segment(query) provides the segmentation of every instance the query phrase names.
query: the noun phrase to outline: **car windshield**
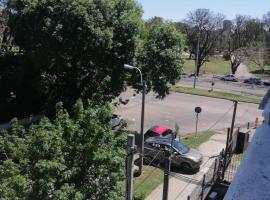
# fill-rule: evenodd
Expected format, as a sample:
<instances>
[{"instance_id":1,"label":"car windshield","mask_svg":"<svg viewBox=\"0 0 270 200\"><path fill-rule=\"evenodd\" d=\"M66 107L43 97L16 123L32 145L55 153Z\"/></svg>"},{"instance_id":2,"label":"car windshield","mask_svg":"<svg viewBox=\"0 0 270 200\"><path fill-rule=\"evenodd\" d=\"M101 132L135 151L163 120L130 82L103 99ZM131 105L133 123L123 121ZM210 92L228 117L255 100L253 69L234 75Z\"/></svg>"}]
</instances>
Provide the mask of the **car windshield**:
<instances>
[{"instance_id":1,"label":"car windshield","mask_svg":"<svg viewBox=\"0 0 270 200\"><path fill-rule=\"evenodd\" d=\"M173 147L176 149L178 149L176 150L183 154L187 153L189 151L189 147L188 147L181 143L177 141L173 141Z\"/></svg>"}]
</instances>

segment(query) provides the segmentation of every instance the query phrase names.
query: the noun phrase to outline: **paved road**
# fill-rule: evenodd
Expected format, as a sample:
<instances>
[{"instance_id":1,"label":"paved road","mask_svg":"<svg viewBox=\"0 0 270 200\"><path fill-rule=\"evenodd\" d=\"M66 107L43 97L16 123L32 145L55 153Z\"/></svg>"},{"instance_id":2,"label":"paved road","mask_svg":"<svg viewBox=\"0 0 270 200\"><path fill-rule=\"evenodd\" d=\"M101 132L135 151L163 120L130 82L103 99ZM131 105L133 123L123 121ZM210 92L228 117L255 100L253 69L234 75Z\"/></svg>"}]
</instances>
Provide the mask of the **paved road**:
<instances>
[{"instance_id":1,"label":"paved road","mask_svg":"<svg viewBox=\"0 0 270 200\"><path fill-rule=\"evenodd\" d=\"M236 82L222 81L217 78L215 78L213 79L215 83L214 88L227 91L229 92L233 92L243 94L247 94L245 95L251 94L255 94L264 95L269 88L270 87L263 86L259 86L251 84L246 84L242 82ZM197 82L197 86L210 89L211 87L212 78L202 78L200 77ZM177 84L177 85L188 86L192 86L193 84L194 79L190 77L183 77Z\"/></svg>"},{"instance_id":2,"label":"paved road","mask_svg":"<svg viewBox=\"0 0 270 200\"><path fill-rule=\"evenodd\" d=\"M214 130L230 127L233 109L233 104L231 101L206 97L176 93L172 93L163 100L157 100L153 94L149 94L146 96L145 115L145 122L144 131L145 131L152 126L158 124L162 124L174 129L176 122L180 127L180 134L184 135L195 132L195 117L194 108L197 106L201 106L203 110L199 118L199 122L198 131L201 132L209 129ZM128 122L128 129L140 131L141 95L136 95L134 98L132 91L130 90L122 94L121 97L130 99L129 104L120 106L116 109L115 113L122 115ZM236 118L236 124L245 124L248 122L254 122L257 116L261 116L261 112L256 104L243 103L239 103Z\"/></svg>"}]
</instances>

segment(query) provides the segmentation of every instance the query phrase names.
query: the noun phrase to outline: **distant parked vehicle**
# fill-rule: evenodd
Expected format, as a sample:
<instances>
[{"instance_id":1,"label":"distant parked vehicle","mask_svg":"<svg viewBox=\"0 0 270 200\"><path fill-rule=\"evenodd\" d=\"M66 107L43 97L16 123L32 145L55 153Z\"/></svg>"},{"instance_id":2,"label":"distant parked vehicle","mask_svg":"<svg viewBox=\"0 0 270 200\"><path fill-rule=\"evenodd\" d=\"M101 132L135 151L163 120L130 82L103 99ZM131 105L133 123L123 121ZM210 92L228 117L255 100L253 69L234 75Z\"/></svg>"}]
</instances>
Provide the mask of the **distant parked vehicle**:
<instances>
[{"instance_id":1,"label":"distant parked vehicle","mask_svg":"<svg viewBox=\"0 0 270 200\"><path fill-rule=\"evenodd\" d=\"M270 86L270 80L267 80L263 81L263 84L266 86Z\"/></svg>"},{"instance_id":2,"label":"distant parked vehicle","mask_svg":"<svg viewBox=\"0 0 270 200\"><path fill-rule=\"evenodd\" d=\"M223 76L219 79L225 81L229 81L238 82L238 79L232 74L227 75Z\"/></svg>"},{"instance_id":3,"label":"distant parked vehicle","mask_svg":"<svg viewBox=\"0 0 270 200\"><path fill-rule=\"evenodd\" d=\"M245 78L244 83L252 84L261 85L262 81L261 78L253 77L247 79L246 80Z\"/></svg>"},{"instance_id":4,"label":"distant parked vehicle","mask_svg":"<svg viewBox=\"0 0 270 200\"><path fill-rule=\"evenodd\" d=\"M113 113L111 120L111 125L112 129L116 128L116 127L120 126L123 121L123 119L120 115L114 114Z\"/></svg>"},{"instance_id":5,"label":"distant parked vehicle","mask_svg":"<svg viewBox=\"0 0 270 200\"><path fill-rule=\"evenodd\" d=\"M145 133L144 137L145 139L145 140L150 137L172 137L173 133L174 132L170 129L164 126L160 125L156 125L152 127Z\"/></svg>"},{"instance_id":6,"label":"distant parked vehicle","mask_svg":"<svg viewBox=\"0 0 270 200\"><path fill-rule=\"evenodd\" d=\"M176 168L181 169L185 172L194 172L198 171L202 162L203 157L201 153L198 151L187 146L176 140L172 138L156 137L150 137L145 141L144 148L144 153L145 157L144 161L149 164L149 163L153 162L154 163L162 163L166 162L166 151L170 153L172 149L172 154L171 165Z\"/></svg>"}]
</instances>

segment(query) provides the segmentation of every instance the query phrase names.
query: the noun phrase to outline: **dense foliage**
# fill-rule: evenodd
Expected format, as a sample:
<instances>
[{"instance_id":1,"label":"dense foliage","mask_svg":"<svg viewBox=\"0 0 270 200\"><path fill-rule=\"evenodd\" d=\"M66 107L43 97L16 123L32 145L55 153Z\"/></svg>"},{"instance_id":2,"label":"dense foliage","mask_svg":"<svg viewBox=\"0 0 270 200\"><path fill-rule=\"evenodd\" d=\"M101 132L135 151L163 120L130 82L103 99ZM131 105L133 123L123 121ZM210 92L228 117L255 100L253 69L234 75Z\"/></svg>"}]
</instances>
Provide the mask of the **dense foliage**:
<instances>
[{"instance_id":1,"label":"dense foliage","mask_svg":"<svg viewBox=\"0 0 270 200\"><path fill-rule=\"evenodd\" d=\"M173 83L180 77L181 65L180 58L174 55L180 55L183 41L179 34L168 25L164 25L158 34L153 31L147 31L141 18L142 10L134 0L75 0L59 1L45 0L41 1L31 0L27 1L21 0L9 0L7 5L8 21L8 28L14 47L8 54L12 54L12 60L21 60L19 64L14 65L13 61L7 62L6 54L0 56L1 74L15 73L18 78L12 79L17 83L11 84L0 77L0 87L4 91L5 95L0 103L4 108L8 104L19 113L25 113L20 105L25 104L25 110L48 111L50 112L57 102L62 101L69 111L77 98L81 98L85 104L89 98L93 103L101 105L113 99L126 89L125 81L137 89L139 78L136 70L128 71L123 68L123 64L131 64L141 68L148 83L148 89L153 89L160 97L164 97L168 92L166 87L167 83ZM35 104L35 109L28 109L27 102ZM28 81L33 81L33 87L28 88ZM158 74L153 74L154 70L160 74L162 80L158 80ZM152 40L157 40L164 45L158 45ZM21 69L27 71L21 75ZM1 85L5 85L8 87L1 87ZM12 69L11 72L5 69ZM19 87L21 92L17 92ZM30 95L25 91L29 91Z\"/></svg>"},{"instance_id":2,"label":"dense foliage","mask_svg":"<svg viewBox=\"0 0 270 200\"><path fill-rule=\"evenodd\" d=\"M51 199L98 199L102 200L107 199L121 199L121 192L120 181L123 181L125 146L125 142L126 138L121 130L112 133L110 121L111 119L111 111L106 105L97 110L90 106L85 108L79 100L74 107L72 118L58 103L56 119L52 122L46 118L42 119L40 123L36 125L32 125L28 130L19 125L17 120L12 120L12 129L8 131L2 131L0 135L0 199L34 199L38 200Z\"/></svg>"},{"instance_id":3,"label":"dense foliage","mask_svg":"<svg viewBox=\"0 0 270 200\"><path fill-rule=\"evenodd\" d=\"M187 17L186 21L182 22L176 22L175 25L178 31L186 34L187 40L188 51L190 54L190 58L196 59L197 49L198 46L198 52L197 73L199 73L200 67L207 59L209 56L217 54L223 55L226 60L230 60L231 73L235 73L238 67L242 62L247 61L253 62L260 67L264 71L265 64L270 63L269 54L270 53L269 40L270 29L269 20L270 16L269 12L263 16L262 20L243 15L238 15L232 20L227 20L220 14L216 15L208 9L197 9L197 10L190 12Z\"/></svg>"},{"instance_id":4,"label":"dense foliage","mask_svg":"<svg viewBox=\"0 0 270 200\"><path fill-rule=\"evenodd\" d=\"M169 88L167 83L174 84L180 77L182 70L183 63L181 58L181 54L184 47L184 40L183 35L176 31L175 27L171 24L162 22L154 22L147 30L146 38L138 61L143 69L143 73L147 82L148 89L152 89L157 93L159 98L164 98L169 92Z\"/></svg>"},{"instance_id":5,"label":"dense foliage","mask_svg":"<svg viewBox=\"0 0 270 200\"><path fill-rule=\"evenodd\" d=\"M69 108L79 96L84 100L91 99L101 104L120 94L123 89L123 82L125 79L125 73L123 67L123 63L130 63L133 59L135 55L137 42L143 23L141 19L141 9L131 0L96 0L92 1L82 0L53 1L51 0L40 1L32 0L26 1L20 0L12 0L9 5L13 11L10 15L9 25L14 39L14 43L20 47L21 53L31 59L35 67L39 69L39 73L36 74L40 79L39 95L46 96L47 108L51 108L56 102L62 101Z\"/></svg>"}]
</instances>

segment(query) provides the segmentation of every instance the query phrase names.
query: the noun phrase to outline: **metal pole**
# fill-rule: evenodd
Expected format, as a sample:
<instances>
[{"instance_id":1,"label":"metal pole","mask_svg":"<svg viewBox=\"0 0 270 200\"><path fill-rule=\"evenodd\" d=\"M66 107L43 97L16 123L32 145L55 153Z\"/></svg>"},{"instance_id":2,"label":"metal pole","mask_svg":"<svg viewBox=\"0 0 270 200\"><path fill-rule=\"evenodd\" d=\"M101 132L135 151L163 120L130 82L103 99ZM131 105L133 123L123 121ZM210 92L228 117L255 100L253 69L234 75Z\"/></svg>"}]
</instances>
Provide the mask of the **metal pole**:
<instances>
[{"instance_id":1,"label":"metal pole","mask_svg":"<svg viewBox=\"0 0 270 200\"><path fill-rule=\"evenodd\" d=\"M214 171L213 172L212 183L216 182L215 181L215 178L217 165L217 159L215 159Z\"/></svg>"},{"instance_id":2,"label":"metal pole","mask_svg":"<svg viewBox=\"0 0 270 200\"><path fill-rule=\"evenodd\" d=\"M227 131L227 135L226 146L223 161L224 164L222 170L222 180L224 180L226 169L227 162L228 148L230 141L230 129L229 127Z\"/></svg>"},{"instance_id":3,"label":"metal pole","mask_svg":"<svg viewBox=\"0 0 270 200\"><path fill-rule=\"evenodd\" d=\"M201 196L201 200L204 200L204 195L205 181L205 173L203 176L202 189Z\"/></svg>"},{"instance_id":4,"label":"metal pole","mask_svg":"<svg viewBox=\"0 0 270 200\"><path fill-rule=\"evenodd\" d=\"M140 152L140 159L138 176L140 176L142 172L143 161L144 149L144 118L145 102L145 96L146 84L144 80L142 83L142 100L141 117L141 126L140 130L141 140L140 149L141 147Z\"/></svg>"},{"instance_id":5,"label":"metal pole","mask_svg":"<svg viewBox=\"0 0 270 200\"><path fill-rule=\"evenodd\" d=\"M196 128L195 137L197 137L198 125L198 113L196 113Z\"/></svg>"},{"instance_id":6,"label":"metal pole","mask_svg":"<svg viewBox=\"0 0 270 200\"><path fill-rule=\"evenodd\" d=\"M166 152L166 153L168 157L167 163L166 161L165 164L164 177L163 194L163 200L167 200L168 199L169 185L169 180L171 165L171 159L173 152L173 141L176 136L173 133L171 140L170 153Z\"/></svg>"},{"instance_id":7,"label":"metal pole","mask_svg":"<svg viewBox=\"0 0 270 200\"><path fill-rule=\"evenodd\" d=\"M126 176L127 174L126 181L126 200L132 200L133 198L133 175L134 157L135 143L135 139L133 134L129 134L128 136L127 147L127 161L126 166L127 164L126 171Z\"/></svg>"},{"instance_id":8,"label":"metal pole","mask_svg":"<svg viewBox=\"0 0 270 200\"><path fill-rule=\"evenodd\" d=\"M231 124L230 134L230 138L232 138L233 131L234 127L236 114L237 110L238 101L233 101L234 103L234 107L233 116Z\"/></svg>"},{"instance_id":9,"label":"metal pole","mask_svg":"<svg viewBox=\"0 0 270 200\"><path fill-rule=\"evenodd\" d=\"M198 70L197 67L198 69L198 64L199 50L199 45L200 35L198 36L197 47L196 56L195 67L194 82L193 88L196 88L197 74Z\"/></svg>"},{"instance_id":10,"label":"metal pole","mask_svg":"<svg viewBox=\"0 0 270 200\"><path fill-rule=\"evenodd\" d=\"M169 184L170 166L171 168L171 158L170 154L166 153L167 155L167 161L165 161L164 177L163 192L163 196L162 200L168 200Z\"/></svg>"}]
</instances>

